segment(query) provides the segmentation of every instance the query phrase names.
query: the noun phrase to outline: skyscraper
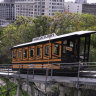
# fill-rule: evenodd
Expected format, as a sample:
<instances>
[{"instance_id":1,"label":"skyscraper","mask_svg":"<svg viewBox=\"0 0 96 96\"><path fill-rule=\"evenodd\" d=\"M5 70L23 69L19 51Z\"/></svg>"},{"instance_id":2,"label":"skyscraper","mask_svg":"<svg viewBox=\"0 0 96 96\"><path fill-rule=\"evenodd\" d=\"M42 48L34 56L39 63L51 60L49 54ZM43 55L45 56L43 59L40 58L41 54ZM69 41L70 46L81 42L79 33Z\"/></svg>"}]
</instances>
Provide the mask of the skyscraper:
<instances>
[{"instance_id":1,"label":"skyscraper","mask_svg":"<svg viewBox=\"0 0 96 96\"><path fill-rule=\"evenodd\" d=\"M75 0L75 3L79 3L83 4L87 3L87 0Z\"/></svg>"},{"instance_id":2,"label":"skyscraper","mask_svg":"<svg viewBox=\"0 0 96 96\"><path fill-rule=\"evenodd\" d=\"M5 24L3 23L8 23L9 21L9 23L13 21L14 21L14 2L11 0L2 0L4 1L0 2L0 25Z\"/></svg>"},{"instance_id":3,"label":"skyscraper","mask_svg":"<svg viewBox=\"0 0 96 96\"><path fill-rule=\"evenodd\" d=\"M7 19L7 21L12 21L13 19L13 21L19 16L30 17L34 17L44 15L52 16L57 12L64 12L64 0L2 0L4 1L0 2L0 21L2 21L2 19L5 23Z\"/></svg>"},{"instance_id":4,"label":"skyscraper","mask_svg":"<svg viewBox=\"0 0 96 96\"><path fill-rule=\"evenodd\" d=\"M15 0L15 18L21 15L22 16L26 16L24 17L31 16L32 17L44 15L52 16L57 12L64 12L64 0Z\"/></svg>"}]
</instances>

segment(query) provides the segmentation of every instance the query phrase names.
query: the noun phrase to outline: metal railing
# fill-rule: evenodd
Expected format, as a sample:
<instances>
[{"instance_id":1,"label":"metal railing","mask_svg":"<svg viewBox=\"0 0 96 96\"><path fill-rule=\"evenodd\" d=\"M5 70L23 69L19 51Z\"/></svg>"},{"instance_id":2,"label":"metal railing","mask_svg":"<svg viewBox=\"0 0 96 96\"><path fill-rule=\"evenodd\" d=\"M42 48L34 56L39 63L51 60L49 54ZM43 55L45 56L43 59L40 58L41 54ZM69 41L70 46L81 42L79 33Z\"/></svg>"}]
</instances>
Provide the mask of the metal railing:
<instances>
[{"instance_id":1,"label":"metal railing","mask_svg":"<svg viewBox=\"0 0 96 96\"><path fill-rule=\"evenodd\" d=\"M79 79L81 78L79 77L86 77L86 74L84 73L88 73L87 76L88 79L89 77L88 76L89 72L91 72L95 74L96 74L96 62L78 62L74 63L55 63L43 65L37 64L39 65L35 64L0 64L0 75L5 75L5 78L6 76L9 80L10 79L10 75L13 75L14 77L14 74L17 74L17 77L20 82L22 74L21 72L23 72L22 69L26 70L26 82L28 86L29 84L30 74L32 78L30 79L34 79L36 77L34 76L41 75L43 74L36 74L40 71L36 72L37 70L41 70L45 71L40 73L46 73L44 74L42 75L45 76L45 86L47 86L48 81L49 82L48 78L50 77L51 78L50 81L53 81L54 78L53 77L57 75L58 75L58 72L60 72L61 69L63 71L60 73L59 74L60 76L62 73L62 76L71 76L73 75L72 74L77 73L73 76L78 77L77 78L76 88L79 89L79 87L80 83L81 83ZM17 65L17 69L19 69L14 71L13 65ZM74 71L72 72L73 71L69 71L71 72L67 71L67 69L72 70ZM10 90L9 86L7 86L7 90ZM27 93L29 89L28 88L30 87L27 87ZM21 66L25 65L25 68ZM92 74L91 77L92 78L95 78L93 77L95 76L92 77ZM45 88L45 93L46 91L46 87ZM42 92L41 92L42 94L44 93ZM70 74L71 74L72 75L68 75ZM9 83L8 81L7 83Z\"/></svg>"},{"instance_id":2,"label":"metal railing","mask_svg":"<svg viewBox=\"0 0 96 96\"><path fill-rule=\"evenodd\" d=\"M57 69L57 73L61 71L59 70L62 70L62 72L67 74L68 73L74 73L74 72L78 73L77 77L80 77L80 72L85 71L90 71L88 72L95 71L96 71L96 62L78 62L80 63L76 62L78 63L57 63L45 64L47 65L43 64L45 65L41 64L42 65L38 64L39 65L35 64L0 64L0 72L4 73L8 73L9 76L10 73L19 74L24 73L23 69L27 71L25 72L28 76L31 72L31 76L32 74L34 79L34 77L36 73L34 73L38 70L40 71L44 71L47 73L45 75L46 77L51 76L51 79L54 74L54 70L55 72ZM13 65L15 65L15 68L13 68ZM55 74L56 76L56 71ZM50 76L49 74L50 72ZM39 73L38 75L40 75ZM15 69L17 70L14 70ZM75 70L77 71L74 71Z\"/></svg>"}]
</instances>

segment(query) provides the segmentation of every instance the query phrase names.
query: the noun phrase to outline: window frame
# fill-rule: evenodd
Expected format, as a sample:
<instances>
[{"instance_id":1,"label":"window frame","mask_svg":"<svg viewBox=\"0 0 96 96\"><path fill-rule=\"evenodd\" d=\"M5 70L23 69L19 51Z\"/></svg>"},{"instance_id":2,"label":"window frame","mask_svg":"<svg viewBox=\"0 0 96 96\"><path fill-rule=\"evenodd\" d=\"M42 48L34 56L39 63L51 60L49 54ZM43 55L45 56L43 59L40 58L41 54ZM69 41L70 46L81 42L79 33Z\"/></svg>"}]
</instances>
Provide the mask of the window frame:
<instances>
[{"instance_id":1,"label":"window frame","mask_svg":"<svg viewBox=\"0 0 96 96\"><path fill-rule=\"evenodd\" d=\"M36 59L38 60L39 59L43 59L43 54L42 49L43 51L43 46L44 45L40 44L36 46ZM40 48L41 50L41 55L39 57L37 54L37 48Z\"/></svg>"},{"instance_id":2,"label":"window frame","mask_svg":"<svg viewBox=\"0 0 96 96\"><path fill-rule=\"evenodd\" d=\"M23 60L27 60L28 58L28 47L23 47L23 51L22 56L23 54ZM24 57L24 52L26 49L26 57Z\"/></svg>"},{"instance_id":3,"label":"window frame","mask_svg":"<svg viewBox=\"0 0 96 96\"><path fill-rule=\"evenodd\" d=\"M35 54L34 53L35 49L34 48L30 48L30 52L29 55L30 53L30 58L34 57ZM33 51L31 56L31 49Z\"/></svg>"},{"instance_id":4,"label":"window frame","mask_svg":"<svg viewBox=\"0 0 96 96\"><path fill-rule=\"evenodd\" d=\"M54 55L59 55L60 54L59 49L60 48L59 44L54 44L54 51ZM55 46L58 45L58 48L56 47ZM56 52L55 53L55 48L56 48Z\"/></svg>"},{"instance_id":5,"label":"window frame","mask_svg":"<svg viewBox=\"0 0 96 96\"><path fill-rule=\"evenodd\" d=\"M17 54L16 49L13 49L12 52L12 59L15 60L17 59ZM15 53L15 59L14 56L14 51Z\"/></svg>"},{"instance_id":6,"label":"window frame","mask_svg":"<svg viewBox=\"0 0 96 96\"><path fill-rule=\"evenodd\" d=\"M42 53L41 53L41 47L37 47L37 57L41 57L41 55ZM38 54L38 51L40 54ZM40 50L38 50L39 48ZM40 51L40 52L39 51Z\"/></svg>"},{"instance_id":7,"label":"window frame","mask_svg":"<svg viewBox=\"0 0 96 96\"><path fill-rule=\"evenodd\" d=\"M49 56L50 50L50 46L49 45L46 45L44 46L45 50L44 55L47 56ZM48 50L46 52L46 48L47 46ZM48 52L48 54L45 53Z\"/></svg>"},{"instance_id":8,"label":"window frame","mask_svg":"<svg viewBox=\"0 0 96 96\"><path fill-rule=\"evenodd\" d=\"M28 57L27 54L27 49L24 49L23 54L23 58L27 58Z\"/></svg>"},{"instance_id":9,"label":"window frame","mask_svg":"<svg viewBox=\"0 0 96 96\"><path fill-rule=\"evenodd\" d=\"M33 60L36 59L36 46L29 46L29 60ZM32 58L30 55L30 50L33 49L34 49L34 53L33 51L34 56Z\"/></svg>"},{"instance_id":10,"label":"window frame","mask_svg":"<svg viewBox=\"0 0 96 96\"><path fill-rule=\"evenodd\" d=\"M22 51L20 50L18 50L18 55L18 59L21 59L22 55L21 57L22 53ZM21 55L19 54L20 52L21 54ZM20 58L19 56L20 55Z\"/></svg>"},{"instance_id":11,"label":"window frame","mask_svg":"<svg viewBox=\"0 0 96 96\"><path fill-rule=\"evenodd\" d=\"M52 58L54 59L58 58L57 59L61 58L61 47L62 41L60 40L61 41L56 41L52 43ZM54 54L54 46L55 44L59 45L59 54L58 55Z\"/></svg>"}]
</instances>

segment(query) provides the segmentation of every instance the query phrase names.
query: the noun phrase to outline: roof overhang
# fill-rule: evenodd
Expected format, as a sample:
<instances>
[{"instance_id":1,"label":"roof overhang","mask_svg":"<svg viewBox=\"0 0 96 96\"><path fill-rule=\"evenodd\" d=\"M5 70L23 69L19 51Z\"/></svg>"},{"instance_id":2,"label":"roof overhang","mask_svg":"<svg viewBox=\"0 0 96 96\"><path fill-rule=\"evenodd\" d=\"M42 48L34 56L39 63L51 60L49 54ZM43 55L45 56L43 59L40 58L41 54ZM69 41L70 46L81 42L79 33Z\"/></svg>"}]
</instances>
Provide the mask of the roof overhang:
<instances>
[{"instance_id":1,"label":"roof overhang","mask_svg":"<svg viewBox=\"0 0 96 96\"><path fill-rule=\"evenodd\" d=\"M96 33L96 31L78 31L70 33L57 36L53 37L40 40L30 42L22 44L17 45L12 47L12 49L15 48L21 47L34 44L46 41L59 39L69 37L76 36L80 36L90 34Z\"/></svg>"}]
</instances>

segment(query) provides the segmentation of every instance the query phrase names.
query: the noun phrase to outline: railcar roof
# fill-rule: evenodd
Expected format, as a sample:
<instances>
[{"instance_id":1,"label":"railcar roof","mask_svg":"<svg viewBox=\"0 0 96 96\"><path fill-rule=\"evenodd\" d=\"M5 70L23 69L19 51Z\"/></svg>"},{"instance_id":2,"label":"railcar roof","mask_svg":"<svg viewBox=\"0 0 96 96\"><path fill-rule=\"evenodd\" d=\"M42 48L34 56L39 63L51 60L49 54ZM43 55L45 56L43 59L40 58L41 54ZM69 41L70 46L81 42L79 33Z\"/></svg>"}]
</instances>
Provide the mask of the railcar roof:
<instances>
[{"instance_id":1,"label":"railcar roof","mask_svg":"<svg viewBox=\"0 0 96 96\"><path fill-rule=\"evenodd\" d=\"M12 48L16 48L24 46L33 44L46 41L51 40L53 40L63 38L74 36L78 36L88 34L96 33L96 31L76 31L78 32L74 32L70 33L57 36L49 38L38 40L36 41L32 41L27 43L20 44L12 47Z\"/></svg>"}]
</instances>

